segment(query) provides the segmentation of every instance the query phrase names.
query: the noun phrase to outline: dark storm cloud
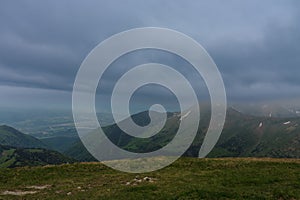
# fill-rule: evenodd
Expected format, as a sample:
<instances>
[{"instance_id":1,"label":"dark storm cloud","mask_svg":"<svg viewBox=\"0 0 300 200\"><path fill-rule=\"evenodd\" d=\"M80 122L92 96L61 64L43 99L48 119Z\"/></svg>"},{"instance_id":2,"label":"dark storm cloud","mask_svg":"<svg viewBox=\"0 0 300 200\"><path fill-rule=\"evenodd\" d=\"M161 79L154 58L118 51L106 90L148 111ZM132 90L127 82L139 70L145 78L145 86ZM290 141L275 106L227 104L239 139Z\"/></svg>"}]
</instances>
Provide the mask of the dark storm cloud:
<instances>
[{"instance_id":1,"label":"dark storm cloud","mask_svg":"<svg viewBox=\"0 0 300 200\"><path fill-rule=\"evenodd\" d=\"M176 29L193 37L207 49L217 64L223 76L228 94L230 98L275 98L284 95L288 97L300 97L300 81L299 77L300 69L300 27L299 22L300 4L296 1L240 1L236 0L220 1L164 1L159 0L155 1L17 1L0 1L0 85L7 86L49 89L71 91L77 71L82 61L92 48L111 35L132 28L146 26L158 26ZM111 81L107 79L107 85Z\"/></svg>"},{"instance_id":2,"label":"dark storm cloud","mask_svg":"<svg viewBox=\"0 0 300 200\"><path fill-rule=\"evenodd\" d=\"M28 1L26 2L1 2L0 11L1 15L0 20L1 27L0 32L0 70L5 72L0 78L0 83L5 84L13 82L17 85L24 86L40 87L48 89L66 89L70 90L76 74L81 62L91 49L105 38L121 30L125 30L130 27L132 16L125 13L121 7L116 7L109 3L93 2L89 5L80 3L74 1L54 2L53 3L47 2ZM34 78L36 75L43 79L40 83ZM53 84L45 84L46 81ZM31 82L29 77L33 77ZM123 15L121 19L119 15Z\"/></svg>"}]
</instances>

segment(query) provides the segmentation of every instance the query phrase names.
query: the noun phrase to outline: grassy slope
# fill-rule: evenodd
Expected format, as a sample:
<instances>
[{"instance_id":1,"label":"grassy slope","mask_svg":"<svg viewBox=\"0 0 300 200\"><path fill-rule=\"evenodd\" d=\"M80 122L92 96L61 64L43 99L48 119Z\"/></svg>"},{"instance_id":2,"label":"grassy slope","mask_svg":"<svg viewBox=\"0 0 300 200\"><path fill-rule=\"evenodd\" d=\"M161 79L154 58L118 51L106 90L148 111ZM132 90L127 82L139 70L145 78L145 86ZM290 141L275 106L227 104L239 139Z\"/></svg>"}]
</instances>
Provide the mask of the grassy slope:
<instances>
[{"instance_id":1,"label":"grassy slope","mask_svg":"<svg viewBox=\"0 0 300 200\"><path fill-rule=\"evenodd\" d=\"M3 145L13 146L17 147L28 148L46 148L46 145L44 144L39 140L29 135L24 134L17 130L11 127L5 125L1 125L0 128L0 144Z\"/></svg>"},{"instance_id":2,"label":"grassy slope","mask_svg":"<svg viewBox=\"0 0 300 200\"><path fill-rule=\"evenodd\" d=\"M73 144L74 143L78 141L78 137L76 136L56 136L58 137L41 138L40 140L50 148L57 151L62 153L70 148Z\"/></svg>"},{"instance_id":3,"label":"grassy slope","mask_svg":"<svg viewBox=\"0 0 300 200\"><path fill-rule=\"evenodd\" d=\"M208 157L255 157L294 158L300 158L300 118L281 118L257 117L246 115L232 109L227 110L226 122L222 133L216 145ZM167 144L172 140L177 130L179 123L179 117L175 115L169 118L163 129L153 137L144 139L138 138L134 138L122 132L118 126L114 125L103 128L112 142L123 149L135 152L151 152L158 149ZM184 156L197 157L201 145L210 119L209 111L203 111L202 116L197 135L193 143ZM92 161L93 157L88 153L80 141L77 141L64 153L69 156L82 161ZM144 124L145 114L141 113L134 116L139 119L140 124ZM288 121L292 123L284 125ZM263 126L259 127L260 122Z\"/></svg>"},{"instance_id":4,"label":"grassy slope","mask_svg":"<svg viewBox=\"0 0 300 200\"><path fill-rule=\"evenodd\" d=\"M291 158L300 158L300 126L299 128L300 118L284 118L286 119L279 118L257 117L249 116L230 110L227 114L227 120L220 138L216 146L209 156L214 157L236 156L241 157L271 157L282 158L286 157ZM292 122L287 125L283 124L288 121ZM259 127L260 123L262 123L263 127Z\"/></svg>"},{"instance_id":5,"label":"grassy slope","mask_svg":"<svg viewBox=\"0 0 300 200\"><path fill-rule=\"evenodd\" d=\"M139 174L138 180L146 176L154 178L154 182L143 181L140 183L133 184L133 179L138 175L124 173L112 170L99 163L71 164L66 165L28 168L4 169L0 170L0 193L7 191L36 191L36 194L28 194L22 198L31 199L202 199L300 199L300 160L276 159L243 159L239 158L233 159L206 159L182 158L170 166L161 170L155 172L144 174ZM6 195L2 195L0 198L11 199L20 199L20 196ZM50 185L45 189L29 189L28 186L41 186L43 185ZM126 182L132 183L126 186Z\"/></svg>"},{"instance_id":6,"label":"grassy slope","mask_svg":"<svg viewBox=\"0 0 300 200\"><path fill-rule=\"evenodd\" d=\"M0 145L0 168L4 168L8 167L10 168L15 167L30 166L34 166L52 164L59 164L71 162L75 162L75 160L67 157L63 155L58 152L44 149L40 149L34 148L35 149L25 148L19 148L7 146L4 146Z\"/></svg>"}]
</instances>

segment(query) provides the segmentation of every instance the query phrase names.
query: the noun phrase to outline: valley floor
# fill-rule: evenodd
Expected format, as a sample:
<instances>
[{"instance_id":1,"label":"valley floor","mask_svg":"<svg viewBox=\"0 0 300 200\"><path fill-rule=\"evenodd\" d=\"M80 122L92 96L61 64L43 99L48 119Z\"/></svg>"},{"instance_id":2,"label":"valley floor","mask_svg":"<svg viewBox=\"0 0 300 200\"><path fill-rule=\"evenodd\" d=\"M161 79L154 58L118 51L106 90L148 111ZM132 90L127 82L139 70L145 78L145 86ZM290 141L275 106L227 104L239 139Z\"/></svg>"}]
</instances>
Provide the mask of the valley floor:
<instances>
[{"instance_id":1,"label":"valley floor","mask_svg":"<svg viewBox=\"0 0 300 200\"><path fill-rule=\"evenodd\" d=\"M119 172L109 168L99 163L82 163L68 164L56 166L32 167L28 167L0 170L0 199L157 199L271 199L300 199L300 160L294 159L245 158L202 159L192 158L181 158L170 166L158 171L144 174L132 174Z\"/></svg>"}]
</instances>

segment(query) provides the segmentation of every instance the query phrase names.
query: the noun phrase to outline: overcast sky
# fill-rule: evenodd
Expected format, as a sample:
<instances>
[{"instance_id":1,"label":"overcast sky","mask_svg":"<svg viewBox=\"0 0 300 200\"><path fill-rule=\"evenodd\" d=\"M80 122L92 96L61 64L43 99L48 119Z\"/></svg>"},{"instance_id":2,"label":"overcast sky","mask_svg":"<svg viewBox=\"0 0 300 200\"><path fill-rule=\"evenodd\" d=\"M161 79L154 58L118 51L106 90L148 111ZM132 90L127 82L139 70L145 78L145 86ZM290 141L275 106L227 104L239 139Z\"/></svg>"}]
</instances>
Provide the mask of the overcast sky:
<instances>
[{"instance_id":1,"label":"overcast sky","mask_svg":"<svg viewBox=\"0 0 300 200\"><path fill-rule=\"evenodd\" d=\"M125 0L89 1L19 1L1 0L0 8L0 107L71 107L71 93L76 73L87 54L99 43L113 34L132 28L150 26L166 27L180 31L192 37L204 47L215 61L223 77L229 101L271 101L279 99L300 99L300 0L253 0L249 1L231 0L184 1L174 0L143 0L129 1ZM176 64L176 59L166 55L166 61L161 55L156 59L169 64ZM108 85L111 80L108 75L106 79ZM113 74L119 72L116 66L115 71L111 70ZM145 59L149 59L144 52Z\"/></svg>"}]
</instances>

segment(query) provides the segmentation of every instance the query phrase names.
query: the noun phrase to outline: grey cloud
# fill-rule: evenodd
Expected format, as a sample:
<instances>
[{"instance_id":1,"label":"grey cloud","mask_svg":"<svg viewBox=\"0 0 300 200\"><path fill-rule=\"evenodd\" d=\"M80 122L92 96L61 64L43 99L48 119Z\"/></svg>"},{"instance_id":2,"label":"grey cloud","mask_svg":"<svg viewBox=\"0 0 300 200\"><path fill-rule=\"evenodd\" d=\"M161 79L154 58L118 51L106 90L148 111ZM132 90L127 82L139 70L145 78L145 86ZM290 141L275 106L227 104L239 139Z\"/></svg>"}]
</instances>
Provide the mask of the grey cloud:
<instances>
[{"instance_id":1,"label":"grey cloud","mask_svg":"<svg viewBox=\"0 0 300 200\"><path fill-rule=\"evenodd\" d=\"M229 0L225 2L220 0L204 1L163 1L159 0L151 1L121 1L114 0L110 1L48 1L44 2L34 1L19 2L5 1L0 1L0 86L26 87L67 91L71 91L76 74L81 62L93 47L111 35L132 28L144 26L158 26L176 29L193 37L205 47L217 64L223 76L229 97L237 99L278 98L284 95L288 98L295 97L300 97L300 81L299 77L300 69L300 27L299 23L300 15L300 1L274 1L270 0L262 1L247 1ZM111 71L111 76L104 80L106 87L110 88L113 79L109 78L119 74L122 70ZM178 61L168 56L165 61L170 63ZM190 76L193 81L199 78L191 74ZM138 61L127 60L123 62L134 63ZM141 61L151 58L136 58ZM163 61L163 57L156 59Z\"/></svg>"}]
</instances>

